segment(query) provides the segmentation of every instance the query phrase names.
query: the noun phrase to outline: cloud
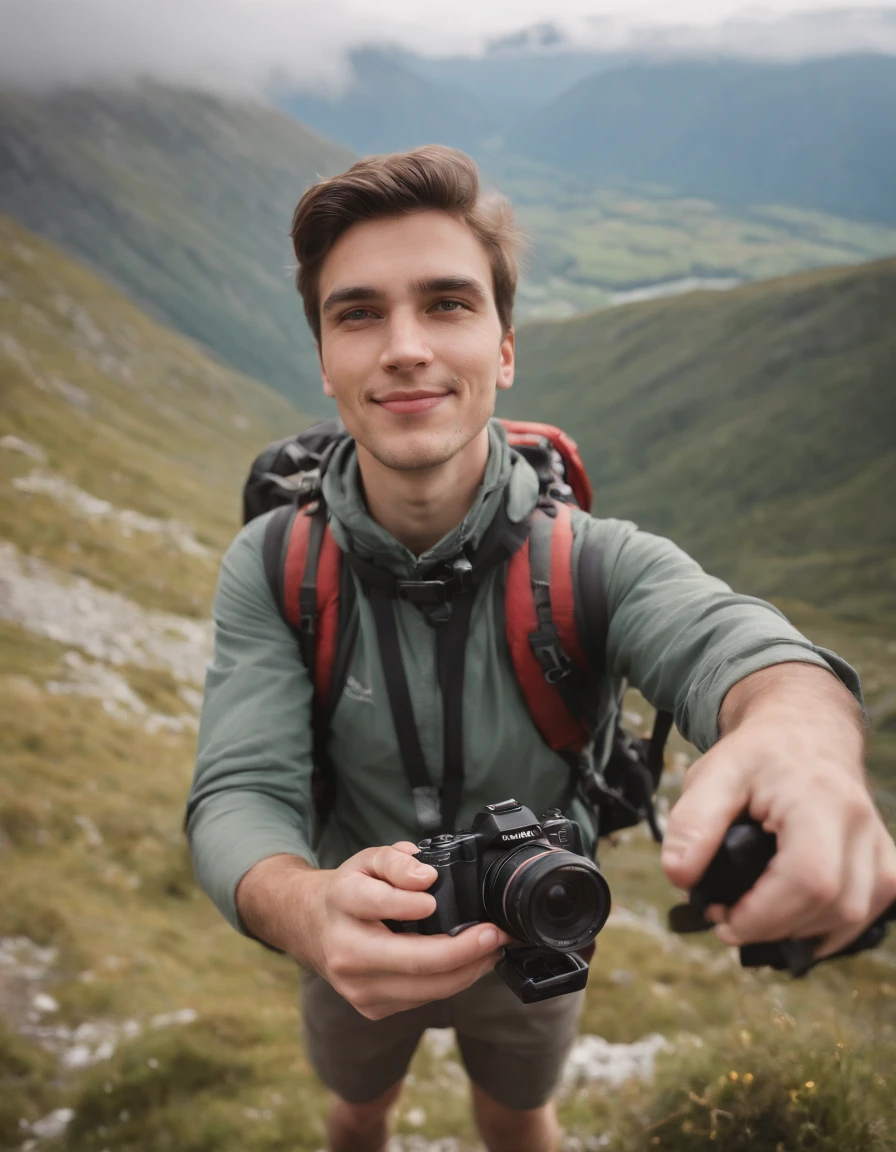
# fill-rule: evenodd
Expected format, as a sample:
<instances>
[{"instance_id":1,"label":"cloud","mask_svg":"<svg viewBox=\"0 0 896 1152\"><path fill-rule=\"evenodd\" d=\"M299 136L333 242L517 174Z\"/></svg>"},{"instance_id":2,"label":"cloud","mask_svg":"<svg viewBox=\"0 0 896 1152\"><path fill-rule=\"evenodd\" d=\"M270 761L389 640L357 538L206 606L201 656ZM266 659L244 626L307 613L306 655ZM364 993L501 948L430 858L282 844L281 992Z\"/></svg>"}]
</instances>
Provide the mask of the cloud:
<instances>
[{"instance_id":1,"label":"cloud","mask_svg":"<svg viewBox=\"0 0 896 1152\"><path fill-rule=\"evenodd\" d=\"M145 78L225 91L263 92L273 80L282 79L302 88L338 88L350 73L347 52L357 38L346 34L345 11L337 4L305 0L285 4L282 0L19 0L1 0L0 5L0 79L4 85L35 87L85 83L116 84ZM358 26L358 38L376 40L376 28Z\"/></svg>"},{"instance_id":2,"label":"cloud","mask_svg":"<svg viewBox=\"0 0 896 1152\"><path fill-rule=\"evenodd\" d=\"M682 0L672 8L658 0L454 0L448 5L426 5L413 0L275 0L0 0L0 85L39 87L73 84L118 84L143 78L227 92L261 95L278 85L301 89L338 91L351 76L350 52L355 47L398 44L429 54L476 54L495 38L549 19L569 41L597 49L661 52L706 51L775 57L862 50L896 51L896 0L884 0L876 9L830 9L830 0L766 0L763 9L751 9L741 0Z\"/></svg>"}]
</instances>

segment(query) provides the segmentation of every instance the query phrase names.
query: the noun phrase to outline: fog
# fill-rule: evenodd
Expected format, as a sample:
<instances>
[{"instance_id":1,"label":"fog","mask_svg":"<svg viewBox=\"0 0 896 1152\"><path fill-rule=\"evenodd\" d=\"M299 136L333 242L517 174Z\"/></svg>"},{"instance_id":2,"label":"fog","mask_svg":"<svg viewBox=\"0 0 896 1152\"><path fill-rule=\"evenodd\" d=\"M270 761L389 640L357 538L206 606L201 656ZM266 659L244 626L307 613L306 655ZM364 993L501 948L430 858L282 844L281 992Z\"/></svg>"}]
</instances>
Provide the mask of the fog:
<instances>
[{"instance_id":1,"label":"fog","mask_svg":"<svg viewBox=\"0 0 896 1152\"><path fill-rule=\"evenodd\" d=\"M359 46L396 44L434 55L481 53L504 38L550 19L553 45L575 44L604 51L637 50L660 53L713 52L779 58L857 51L896 51L896 0L867 9L809 0L770 0L761 9L733 0L685 0L674 7L674 22L670 22L670 7L655 0L549 0L457 0L446 6L423 6L416 0L380 0L375 7L361 0L85 0L0 0L0 83L6 86L47 86L88 83L120 83L144 78L217 90L262 95L274 85L336 92L350 77L349 51Z\"/></svg>"}]
</instances>

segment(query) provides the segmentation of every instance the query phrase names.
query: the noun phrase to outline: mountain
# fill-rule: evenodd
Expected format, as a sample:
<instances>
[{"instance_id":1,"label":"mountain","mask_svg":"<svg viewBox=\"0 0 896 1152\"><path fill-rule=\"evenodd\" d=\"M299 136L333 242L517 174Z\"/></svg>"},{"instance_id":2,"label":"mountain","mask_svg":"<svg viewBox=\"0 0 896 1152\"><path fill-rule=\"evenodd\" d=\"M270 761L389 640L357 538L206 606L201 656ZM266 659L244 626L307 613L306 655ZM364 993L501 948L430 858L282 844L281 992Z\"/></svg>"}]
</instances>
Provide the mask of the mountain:
<instances>
[{"instance_id":1,"label":"mountain","mask_svg":"<svg viewBox=\"0 0 896 1152\"><path fill-rule=\"evenodd\" d=\"M598 514L630 517L648 529L670 535L709 567L753 593L798 601L869 624L891 636L896 622L896 449L893 437L896 420L896 260L849 268L806 273L717 293L698 293L617 308L561 322L525 324L518 333L516 383L499 405L499 414L546 420L573 432L596 483Z\"/></svg>"},{"instance_id":2,"label":"mountain","mask_svg":"<svg viewBox=\"0 0 896 1152\"><path fill-rule=\"evenodd\" d=\"M870 55L811 60L782 64L716 59L633 62L580 80L540 110L526 113L506 136L506 148L603 185L628 180L664 186L681 194L703 197L728 205L789 204L852 218L896 224L896 121L891 113L896 104L896 57Z\"/></svg>"},{"instance_id":3,"label":"mountain","mask_svg":"<svg viewBox=\"0 0 896 1152\"><path fill-rule=\"evenodd\" d=\"M314 349L292 281L289 226L297 198L316 177L345 169L355 157L271 108L150 85L126 91L69 90L46 96L0 93L0 209L94 267L158 319L205 345L229 364L268 383L308 410L326 412Z\"/></svg>"},{"instance_id":4,"label":"mountain","mask_svg":"<svg viewBox=\"0 0 896 1152\"><path fill-rule=\"evenodd\" d=\"M402 150L429 143L440 143L475 152L496 132L496 122L488 104L475 93L468 92L455 83L446 83L426 74L425 70L407 67L399 53L369 49L351 53L353 79L346 90L335 96L319 95L312 93L282 93L277 102L284 111L329 137L365 154Z\"/></svg>"},{"instance_id":5,"label":"mountain","mask_svg":"<svg viewBox=\"0 0 896 1152\"><path fill-rule=\"evenodd\" d=\"M503 132L514 125L522 115L545 106L558 97L573 84L606 68L615 68L628 59L623 56L605 55L564 45L549 51L541 51L524 35L520 38L508 38L493 45L491 51L476 57L426 57L406 51L399 58L403 67L428 82L463 91L466 96L474 98L493 123L492 132Z\"/></svg>"}]
</instances>

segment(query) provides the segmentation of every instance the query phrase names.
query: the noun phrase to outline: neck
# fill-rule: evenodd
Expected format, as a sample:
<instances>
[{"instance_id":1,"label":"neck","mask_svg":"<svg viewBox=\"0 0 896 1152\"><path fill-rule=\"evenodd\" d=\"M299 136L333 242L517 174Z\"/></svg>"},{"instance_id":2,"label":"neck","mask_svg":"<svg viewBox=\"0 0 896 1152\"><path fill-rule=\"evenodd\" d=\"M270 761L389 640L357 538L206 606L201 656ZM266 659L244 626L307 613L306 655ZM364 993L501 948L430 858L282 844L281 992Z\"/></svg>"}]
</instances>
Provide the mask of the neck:
<instances>
[{"instance_id":1,"label":"neck","mask_svg":"<svg viewBox=\"0 0 896 1152\"><path fill-rule=\"evenodd\" d=\"M399 470L385 466L358 443L357 454L367 505L372 518L416 556L420 556L460 523L471 508L484 475L489 453L488 431L486 427L465 448L443 464L423 469Z\"/></svg>"}]
</instances>

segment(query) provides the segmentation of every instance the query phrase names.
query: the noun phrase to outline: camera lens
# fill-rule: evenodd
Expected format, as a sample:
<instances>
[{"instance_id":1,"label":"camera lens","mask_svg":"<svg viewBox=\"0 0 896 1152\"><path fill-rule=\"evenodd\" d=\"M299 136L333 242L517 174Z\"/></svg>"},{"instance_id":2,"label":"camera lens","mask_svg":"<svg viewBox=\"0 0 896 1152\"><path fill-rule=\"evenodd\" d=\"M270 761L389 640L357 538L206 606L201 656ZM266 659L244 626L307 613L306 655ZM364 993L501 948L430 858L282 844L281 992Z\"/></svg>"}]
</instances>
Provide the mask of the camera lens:
<instances>
[{"instance_id":1,"label":"camera lens","mask_svg":"<svg viewBox=\"0 0 896 1152\"><path fill-rule=\"evenodd\" d=\"M610 910L609 888L598 868L592 861L572 852L528 843L502 855L487 869L483 882L483 903L490 919L519 940L561 951L574 951L590 944L604 925Z\"/></svg>"},{"instance_id":2,"label":"camera lens","mask_svg":"<svg viewBox=\"0 0 896 1152\"><path fill-rule=\"evenodd\" d=\"M544 910L547 917L553 922L559 924L569 919L571 915L575 914L577 906L574 893L570 884L563 882L557 882L552 884L544 896Z\"/></svg>"}]
</instances>

